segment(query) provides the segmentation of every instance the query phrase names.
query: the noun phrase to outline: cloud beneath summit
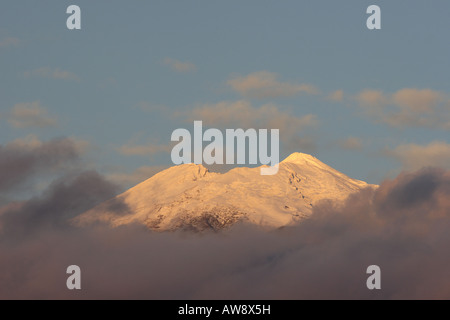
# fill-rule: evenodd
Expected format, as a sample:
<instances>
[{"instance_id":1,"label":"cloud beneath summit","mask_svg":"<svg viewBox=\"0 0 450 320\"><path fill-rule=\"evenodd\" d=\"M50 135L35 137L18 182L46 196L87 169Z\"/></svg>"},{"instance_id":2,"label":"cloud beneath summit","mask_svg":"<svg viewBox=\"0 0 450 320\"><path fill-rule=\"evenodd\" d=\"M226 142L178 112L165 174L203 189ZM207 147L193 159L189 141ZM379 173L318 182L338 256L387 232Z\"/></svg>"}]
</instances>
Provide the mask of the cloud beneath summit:
<instances>
[{"instance_id":1,"label":"cloud beneath summit","mask_svg":"<svg viewBox=\"0 0 450 320\"><path fill-rule=\"evenodd\" d=\"M441 169L428 169L410 173L405 173L392 180L384 181L376 191L368 189L354 195L341 205L325 201L315 207L313 216L300 225L269 232L242 225L220 234L193 235L174 233L155 233L136 226L111 229L99 227L77 229L63 224L65 218L70 217L97 201L110 195L115 190L95 173L87 173L57 182L43 195L18 206L0 209L0 225L4 226L0 243L0 298L85 298L108 299L126 298L133 299L398 299L449 298L450 258L448 254L450 219L450 173ZM82 291L76 292L67 290L65 268L74 263L80 265L82 272ZM382 291L371 291L366 288L366 267L373 264L381 266Z\"/></svg>"},{"instance_id":2,"label":"cloud beneath summit","mask_svg":"<svg viewBox=\"0 0 450 320\"><path fill-rule=\"evenodd\" d=\"M450 107L450 98L444 93L429 89L422 89L404 88L391 94L387 94L378 90L365 90L361 92L354 97L355 101L365 110L366 114L374 119L374 121L384 123L394 127L435 127L450 131L450 116L447 114Z\"/></svg>"},{"instance_id":3,"label":"cloud beneath summit","mask_svg":"<svg viewBox=\"0 0 450 320\"><path fill-rule=\"evenodd\" d=\"M41 106L40 103L35 101L35 102L20 103L13 106L9 113L8 117L8 121L13 127L20 128L25 128L34 127L41 128L52 127L56 126L57 122L56 117L49 115L46 109Z\"/></svg>"},{"instance_id":4,"label":"cloud beneath summit","mask_svg":"<svg viewBox=\"0 0 450 320\"><path fill-rule=\"evenodd\" d=\"M196 70L196 66L192 63L188 62L184 62L171 58L166 57L163 62L164 64L168 66L174 71L182 73L191 72Z\"/></svg>"},{"instance_id":5,"label":"cloud beneath summit","mask_svg":"<svg viewBox=\"0 0 450 320\"><path fill-rule=\"evenodd\" d=\"M402 164L404 169L409 170L416 170L425 167L441 167L450 170L450 145L442 141L434 141L427 145L409 144L400 145L393 149L387 149L383 152L388 156L389 156L397 160Z\"/></svg>"},{"instance_id":6,"label":"cloud beneath summit","mask_svg":"<svg viewBox=\"0 0 450 320\"><path fill-rule=\"evenodd\" d=\"M279 82L277 74L266 71L260 71L258 72L251 73L245 76L237 76L229 80L227 83L232 89L244 97L251 98L261 99L293 96L299 94L318 94L319 92L317 88L309 84L299 84L287 82Z\"/></svg>"},{"instance_id":7,"label":"cloud beneath summit","mask_svg":"<svg viewBox=\"0 0 450 320\"><path fill-rule=\"evenodd\" d=\"M69 71L63 70L58 68L43 67L29 71L24 72L23 75L26 79L33 78L45 78L61 80L80 81L79 77L75 74Z\"/></svg>"}]
</instances>

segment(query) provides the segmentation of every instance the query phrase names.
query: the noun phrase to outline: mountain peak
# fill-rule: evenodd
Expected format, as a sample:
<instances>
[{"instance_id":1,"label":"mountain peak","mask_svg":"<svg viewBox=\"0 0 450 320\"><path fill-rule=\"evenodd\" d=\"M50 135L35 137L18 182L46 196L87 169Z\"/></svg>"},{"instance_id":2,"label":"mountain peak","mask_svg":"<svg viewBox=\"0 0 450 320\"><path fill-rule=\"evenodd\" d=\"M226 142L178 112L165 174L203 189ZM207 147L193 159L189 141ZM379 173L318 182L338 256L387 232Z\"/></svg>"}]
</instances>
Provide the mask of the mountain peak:
<instances>
[{"instance_id":1,"label":"mountain peak","mask_svg":"<svg viewBox=\"0 0 450 320\"><path fill-rule=\"evenodd\" d=\"M353 179L323 163L312 155L301 153L293 153L283 161L276 175L261 175L257 168L236 168L225 173L210 173L203 165L183 164L169 168L110 200L106 201L77 217L72 221L78 225L86 225L100 221L116 226L138 222L143 224L152 230L220 230L239 222L251 223L264 227L272 227L276 228L294 224L310 216L316 203L325 199L342 202L348 195L369 186L365 182ZM119 204L125 208L119 215L116 209Z\"/></svg>"},{"instance_id":2,"label":"mountain peak","mask_svg":"<svg viewBox=\"0 0 450 320\"><path fill-rule=\"evenodd\" d=\"M301 163L305 162L306 161L319 162L319 160L315 157L309 154L297 152L294 152L282 161L282 162Z\"/></svg>"}]
</instances>

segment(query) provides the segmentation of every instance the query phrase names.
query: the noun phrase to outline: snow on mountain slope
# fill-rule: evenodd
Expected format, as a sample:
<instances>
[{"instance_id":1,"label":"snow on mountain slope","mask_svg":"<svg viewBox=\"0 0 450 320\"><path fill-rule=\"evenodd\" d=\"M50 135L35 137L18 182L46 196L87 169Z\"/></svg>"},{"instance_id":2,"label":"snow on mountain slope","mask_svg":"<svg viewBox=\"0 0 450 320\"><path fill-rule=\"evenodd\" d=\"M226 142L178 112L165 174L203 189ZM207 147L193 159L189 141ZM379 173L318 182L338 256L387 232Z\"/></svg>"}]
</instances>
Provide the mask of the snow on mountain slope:
<instances>
[{"instance_id":1,"label":"snow on mountain slope","mask_svg":"<svg viewBox=\"0 0 450 320\"><path fill-rule=\"evenodd\" d=\"M157 174L120 195L99 205L76 218L74 222L79 225L85 225L101 221L116 226L137 222L155 230L167 230L186 229L197 231L208 229L219 230L227 227L239 221L245 221L265 227L283 227L297 222L311 215L313 205L322 199L343 200L350 194L366 187L377 187L358 180L352 179L323 163L311 155L300 153L294 153L280 163L278 173L274 175L260 175L260 168L235 168L224 174L212 173L201 165L185 164L172 167Z\"/></svg>"}]
</instances>

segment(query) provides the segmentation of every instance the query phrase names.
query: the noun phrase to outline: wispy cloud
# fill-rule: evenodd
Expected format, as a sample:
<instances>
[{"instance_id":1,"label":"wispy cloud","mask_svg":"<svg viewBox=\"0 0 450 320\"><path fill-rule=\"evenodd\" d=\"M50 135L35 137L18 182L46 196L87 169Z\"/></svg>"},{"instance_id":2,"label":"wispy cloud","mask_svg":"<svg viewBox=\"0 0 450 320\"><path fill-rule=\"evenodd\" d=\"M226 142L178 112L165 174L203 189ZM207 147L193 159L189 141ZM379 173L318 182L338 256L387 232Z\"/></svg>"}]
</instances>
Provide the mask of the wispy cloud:
<instances>
[{"instance_id":1,"label":"wispy cloud","mask_svg":"<svg viewBox=\"0 0 450 320\"><path fill-rule=\"evenodd\" d=\"M243 76L238 76L231 79L226 83L234 90L245 97L252 98L263 99L267 98L286 97L293 96L301 93L308 94L318 94L319 90L311 84L301 84L286 82L281 82L277 80L278 76L277 74L266 71L259 71Z\"/></svg>"},{"instance_id":2,"label":"wispy cloud","mask_svg":"<svg viewBox=\"0 0 450 320\"><path fill-rule=\"evenodd\" d=\"M189 62L184 62L171 58L166 57L163 62L164 64L169 66L173 71L180 72L189 72L194 71L196 70L196 66L193 63Z\"/></svg>"},{"instance_id":3,"label":"wispy cloud","mask_svg":"<svg viewBox=\"0 0 450 320\"><path fill-rule=\"evenodd\" d=\"M385 96L385 95L382 91L376 90L366 89L361 92L355 96L355 98L360 105L364 107L382 107L387 104L388 100Z\"/></svg>"},{"instance_id":4,"label":"wispy cloud","mask_svg":"<svg viewBox=\"0 0 450 320\"><path fill-rule=\"evenodd\" d=\"M17 128L23 128L34 127L43 128L56 126L57 122L56 118L48 114L47 110L40 106L40 102L34 101L36 102L21 103L14 105L9 114L8 121L11 125Z\"/></svg>"},{"instance_id":5,"label":"wispy cloud","mask_svg":"<svg viewBox=\"0 0 450 320\"><path fill-rule=\"evenodd\" d=\"M450 144L442 141L434 141L426 145L410 144L406 144L400 145L393 149L388 149L384 150L384 153L389 156L394 158L402 163L404 169L411 170L415 170L424 167L438 167L450 169Z\"/></svg>"},{"instance_id":6,"label":"wispy cloud","mask_svg":"<svg viewBox=\"0 0 450 320\"><path fill-rule=\"evenodd\" d=\"M280 110L280 108L274 104L265 104L259 107L255 107L248 101L242 99L237 101L224 101L213 104L207 104L199 106L187 112L190 118L186 121L202 120L209 125L216 125L221 126L228 125L232 125L249 128L291 128L300 129L304 127L316 125L317 121L315 116L311 114L301 117L297 117L286 111Z\"/></svg>"},{"instance_id":7,"label":"wispy cloud","mask_svg":"<svg viewBox=\"0 0 450 320\"><path fill-rule=\"evenodd\" d=\"M342 148L348 150L358 150L362 149L363 146L362 139L355 137L349 137L345 139L343 139L338 141L338 145Z\"/></svg>"},{"instance_id":8,"label":"wispy cloud","mask_svg":"<svg viewBox=\"0 0 450 320\"><path fill-rule=\"evenodd\" d=\"M421 89L423 90L406 88L398 91L393 94L391 98L392 99L392 103L401 108L409 110L413 112L425 113L432 112L437 107L439 103L444 101L445 96L443 93L429 89Z\"/></svg>"},{"instance_id":9,"label":"wispy cloud","mask_svg":"<svg viewBox=\"0 0 450 320\"><path fill-rule=\"evenodd\" d=\"M4 48L8 47L17 46L20 42L21 41L17 38L13 37L7 37L0 40L0 48Z\"/></svg>"},{"instance_id":10,"label":"wispy cloud","mask_svg":"<svg viewBox=\"0 0 450 320\"><path fill-rule=\"evenodd\" d=\"M60 69L58 68L42 67L29 71L25 71L22 75L26 78L35 78L33 77L42 78L47 78L54 79L63 80L80 81L79 77L75 74L69 71Z\"/></svg>"},{"instance_id":11,"label":"wispy cloud","mask_svg":"<svg viewBox=\"0 0 450 320\"><path fill-rule=\"evenodd\" d=\"M387 94L378 90L365 90L353 97L367 114L376 122L385 123L394 127L433 127L450 130L450 117L448 110L450 107L450 100L447 94L437 91L429 89L424 89L404 88L391 94Z\"/></svg>"},{"instance_id":12,"label":"wispy cloud","mask_svg":"<svg viewBox=\"0 0 450 320\"><path fill-rule=\"evenodd\" d=\"M344 91L342 90L338 90L331 92L327 97L328 100L336 102L340 102L343 101L344 97Z\"/></svg>"},{"instance_id":13,"label":"wispy cloud","mask_svg":"<svg viewBox=\"0 0 450 320\"><path fill-rule=\"evenodd\" d=\"M248 101L242 99L237 101L224 101L213 104L207 104L198 106L188 111L178 113L177 116L184 118L185 121L192 122L195 120L202 120L206 126L210 126L222 128L241 128L245 129L252 128L259 129L263 128L270 129L280 129L280 139L291 146L313 149L313 140L309 137L299 135L304 129L315 127L318 123L316 116L312 114L308 114L300 117L293 115L291 112L283 110L275 104L265 104L259 107L255 107Z\"/></svg>"}]
</instances>

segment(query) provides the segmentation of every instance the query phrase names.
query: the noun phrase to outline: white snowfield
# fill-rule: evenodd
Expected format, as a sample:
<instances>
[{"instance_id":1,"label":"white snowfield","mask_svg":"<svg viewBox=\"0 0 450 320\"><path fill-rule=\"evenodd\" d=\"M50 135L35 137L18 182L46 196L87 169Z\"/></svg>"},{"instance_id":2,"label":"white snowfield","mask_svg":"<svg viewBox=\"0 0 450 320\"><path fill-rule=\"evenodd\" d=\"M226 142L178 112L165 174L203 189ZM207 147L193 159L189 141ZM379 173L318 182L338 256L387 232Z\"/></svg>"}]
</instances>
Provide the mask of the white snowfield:
<instances>
[{"instance_id":1,"label":"white snowfield","mask_svg":"<svg viewBox=\"0 0 450 320\"><path fill-rule=\"evenodd\" d=\"M78 225L86 225L98 222L105 222L113 226L137 223L145 224L150 229L163 231L182 229L197 231L222 229L230 226L237 222L246 221L263 227L276 228L297 223L311 214L313 206L320 200L327 199L342 201L350 194L367 187L378 187L348 177L308 154L294 153L279 164L279 172L274 175L260 175L260 168L235 168L224 174L209 172L203 165L187 164L175 166L161 172L116 197L101 204L75 218L73 222Z\"/></svg>"}]
</instances>

